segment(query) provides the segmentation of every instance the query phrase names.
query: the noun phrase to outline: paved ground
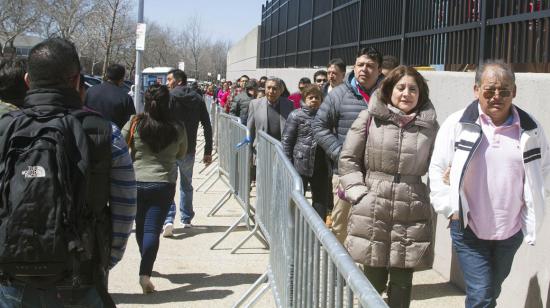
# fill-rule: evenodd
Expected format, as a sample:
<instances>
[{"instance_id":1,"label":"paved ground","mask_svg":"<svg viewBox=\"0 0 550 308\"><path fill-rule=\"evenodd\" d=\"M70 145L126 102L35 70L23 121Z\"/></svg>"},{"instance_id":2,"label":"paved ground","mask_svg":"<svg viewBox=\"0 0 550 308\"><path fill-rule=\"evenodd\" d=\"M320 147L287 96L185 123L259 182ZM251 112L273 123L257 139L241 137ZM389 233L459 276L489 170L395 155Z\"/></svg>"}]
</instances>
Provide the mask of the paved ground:
<instances>
[{"instance_id":1,"label":"paved ground","mask_svg":"<svg viewBox=\"0 0 550 308\"><path fill-rule=\"evenodd\" d=\"M214 218L205 216L224 191L224 186L220 181L208 193L196 192L194 198L196 217L194 221L195 227L187 230L176 225L174 238L161 238L161 243L154 269L152 280L158 292L145 295L141 293L141 289L138 283L139 254L134 235L130 237L125 257L110 273L109 290L119 307L142 307L154 305L160 307L231 307L258 277L267 269L268 253L255 238L251 240L235 254L230 254L230 249L248 234L247 229L243 227L234 232L214 250L208 249L241 214L240 208L234 199L226 204ZM411 307L464 307L464 297L462 293L444 280L437 272L431 270L415 273L414 280L413 299ZM275 307L272 295L269 291L261 299L255 307ZM203 165L196 162L195 167L194 183L196 188L205 178L198 173Z\"/></svg>"}]
</instances>

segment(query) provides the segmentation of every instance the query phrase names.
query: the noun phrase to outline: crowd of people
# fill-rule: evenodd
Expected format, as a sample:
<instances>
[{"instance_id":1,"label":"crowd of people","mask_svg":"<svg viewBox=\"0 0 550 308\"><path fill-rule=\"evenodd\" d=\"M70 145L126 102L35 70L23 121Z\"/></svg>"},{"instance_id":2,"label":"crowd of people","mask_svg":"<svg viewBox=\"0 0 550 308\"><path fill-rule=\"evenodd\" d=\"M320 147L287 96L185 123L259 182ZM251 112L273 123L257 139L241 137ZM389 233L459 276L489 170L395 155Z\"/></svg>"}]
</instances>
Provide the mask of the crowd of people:
<instances>
[{"instance_id":1,"label":"crowd of people","mask_svg":"<svg viewBox=\"0 0 550 308\"><path fill-rule=\"evenodd\" d=\"M346 73L346 65L340 58L328 61L327 70L315 71L312 80L306 75L299 80L297 92L290 94L283 80L276 77L261 77L258 81L243 74L234 85L225 81L220 92L212 88L207 91L224 110L240 118L250 131L251 141L254 148L256 131L264 131L281 142L286 155L302 178L304 189L310 187L313 207L358 264L362 265L365 274L378 292L387 292L389 307L409 307L414 271L431 268L434 260L435 214L442 214L449 220L450 234L466 284L466 307L495 307L503 282L510 272L514 256L523 240L533 246L543 218L544 200L550 190L550 165L549 146L542 128L534 117L513 104L516 93L515 76L510 66L500 61L488 61L477 69L473 88L475 99L467 107L452 114L440 126L436 116L437 104L430 101L428 83L415 68L398 64L397 58L382 55L374 48L363 48L358 53L352 70ZM429 178L429 188L421 179L427 173Z\"/></svg>"},{"instance_id":2,"label":"crowd of people","mask_svg":"<svg viewBox=\"0 0 550 308\"><path fill-rule=\"evenodd\" d=\"M506 63L491 60L478 67L473 85L475 100L443 121L441 128L436 116L437 102L432 103L427 82L415 68L398 64L395 58L381 55L375 48L360 48L349 72L343 59L331 59L325 69L299 79L298 92L290 93L283 80L277 77L251 78L244 74L235 83L224 81L218 85L188 85L186 73L176 68L167 73L167 85L151 85L144 94L144 111L136 115L132 99L120 86L126 71L120 64L109 65L104 83L84 90L78 54L72 42L54 37L33 47L27 59L1 59L0 66L0 151L1 161L0 247L0 269L0 306L77 305L108 308L112 303L107 291L108 272L122 258L133 223L141 257L138 274L143 293L155 292L151 276L161 236L172 238L177 209L174 199L179 176L181 226L191 229L194 216L192 179L199 123L204 131L205 144L202 162L207 165L212 162L212 128L203 95L211 96L216 104L247 126L253 148L257 146L256 132L263 131L282 143L284 152L301 176L304 188L311 191L313 208L341 242L379 293L387 292L389 307L409 307L414 271L431 267L434 259L435 218L438 212L448 219L452 241L466 284L466 307L495 307L503 282L510 272L515 254L523 240L533 246L542 222L545 198L550 190L550 161L548 140L535 118L512 103L517 91L514 73ZM50 210L36 206L47 191L42 184L47 179L60 187L52 193L62 195ZM52 242L67 237L68 249L48 251L51 234L58 234ZM62 155L60 160L38 160L49 155ZM82 183L71 174L83 174ZM57 183L51 172L61 173ZM429 187L421 178L428 173ZM45 222L32 217L46 217Z\"/></svg>"}]
</instances>

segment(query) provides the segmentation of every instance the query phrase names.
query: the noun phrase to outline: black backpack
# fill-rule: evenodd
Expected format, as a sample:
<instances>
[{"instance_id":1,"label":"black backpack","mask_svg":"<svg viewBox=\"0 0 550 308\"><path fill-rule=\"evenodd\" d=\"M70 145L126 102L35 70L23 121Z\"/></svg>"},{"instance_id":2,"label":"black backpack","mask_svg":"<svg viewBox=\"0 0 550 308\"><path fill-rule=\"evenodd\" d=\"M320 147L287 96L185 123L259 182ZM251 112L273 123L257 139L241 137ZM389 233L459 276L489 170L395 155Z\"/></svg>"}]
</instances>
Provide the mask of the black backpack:
<instances>
[{"instance_id":1,"label":"black backpack","mask_svg":"<svg viewBox=\"0 0 550 308\"><path fill-rule=\"evenodd\" d=\"M56 106L39 106L18 111L5 115L12 118L0 141L0 273L10 278L25 280L27 276L49 284L71 277L75 288L80 284L80 263L91 260L94 250L94 235L93 216L86 203L86 181L89 177L89 156L87 139L80 119L87 111L79 110L71 110Z\"/></svg>"}]
</instances>

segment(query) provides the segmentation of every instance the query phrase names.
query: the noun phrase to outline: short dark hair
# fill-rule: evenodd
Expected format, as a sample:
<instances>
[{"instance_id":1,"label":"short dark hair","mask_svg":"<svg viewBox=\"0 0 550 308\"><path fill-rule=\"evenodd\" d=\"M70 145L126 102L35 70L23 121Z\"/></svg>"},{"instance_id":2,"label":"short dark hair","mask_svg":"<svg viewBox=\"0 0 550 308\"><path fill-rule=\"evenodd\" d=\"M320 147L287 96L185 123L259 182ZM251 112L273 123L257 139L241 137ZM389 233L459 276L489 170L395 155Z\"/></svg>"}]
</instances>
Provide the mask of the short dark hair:
<instances>
[{"instance_id":1,"label":"short dark hair","mask_svg":"<svg viewBox=\"0 0 550 308\"><path fill-rule=\"evenodd\" d=\"M419 109L425 104L429 101L429 89L426 81L422 75L414 68L410 66L400 65L391 71L381 84L380 88L380 92L378 94L378 98L383 102L387 104L391 104L391 98L394 86L405 76L413 77L418 87L419 94L417 106L416 105L415 109Z\"/></svg>"},{"instance_id":2,"label":"short dark hair","mask_svg":"<svg viewBox=\"0 0 550 308\"><path fill-rule=\"evenodd\" d=\"M50 38L38 44L31 49L28 59L28 72L30 80L30 89L41 88L66 88L71 86L72 80L79 75L80 69L80 63L77 51L73 43L63 38Z\"/></svg>"},{"instance_id":3,"label":"short dark hair","mask_svg":"<svg viewBox=\"0 0 550 308\"><path fill-rule=\"evenodd\" d=\"M263 80L267 81L268 77L266 76L261 76L259 80L261 80L259 81Z\"/></svg>"},{"instance_id":4,"label":"short dark hair","mask_svg":"<svg viewBox=\"0 0 550 308\"><path fill-rule=\"evenodd\" d=\"M342 58L335 58L333 59L331 59L328 64L327 67L328 68L333 65L337 67L338 67L339 70L345 73L346 71L346 65Z\"/></svg>"},{"instance_id":5,"label":"short dark hair","mask_svg":"<svg viewBox=\"0 0 550 308\"><path fill-rule=\"evenodd\" d=\"M303 100L305 100L307 96L312 95L312 94L318 96L322 102L323 98L324 99L323 91L316 85L312 84L309 84L305 86L301 92L301 94L303 98Z\"/></svg>"},{"instance_id":6,"label":"short dark hair","mask_svg":"<svg viewBox=\"0 0 550 308\"><path fill-rule=\"evenodd\" d=\"M124 79L125 73L125 67L119 64L112 64L107 67L106 72L106 77L108 80L115 81L120 81Z\"/></svg>"},{"instance_id":7,"label":"short dark hair","mask_svg":"<svg viewBox=\"0 0 550 308\"><path fill-rule=\"evenodd\" d=\"M358 58L362 56L366 56L377 63L380 68L382 65L383 59L382 55L378 50L373 47L365 47L367 48L363 48L359 49L356 58Z\"/></svg>"},{"instance_id":8,"label":"short dark hair","mask_svg":"<svg viewBox=\"0 0 550 308\"><path fill-rule=\"evenodd\" d=\"M238 80L238 81L242 81L240 80L244 77L249 80L250 80L249 76L245 75L242 75Z\"/></svg>"},{"instance_id":9,"label":"short dark hair","mask_svg":"<svg viewBox=\"0 0 550 308\"><path fill-rule=\"evenodd\" d=\"M172 69L166 74L172 74L174 79L179 82L182 82L184 85L187 84L187 76L185 72L179 69Z\"/></svg>"},{"instance_id":10,"label":"short dark hair","mask_svg":"<svg viewBox=\"0 0 550 308\"><path fill-rule=\"evenodd\" d=\"M399 61L395 56L389 55L385 55L384 54L381 68L384 69L392 70L398 66L399 65Z\"/></svg>"},{"instance_id":11,"label":"short dark hair","mask_svg":"<svg viewBox=\"0 0 550 308\"><path fill-rule=\"evenodd\" d=\"M257 90L258 88L258 83L255 79L251 79L253 80L249 80L245 85L244 88L247 90L253 89Z\"/></svg>"},{"instance_id":12,"label":"short dark hair","mask_svg":"<svg viewBox=\"0 0 550 308\"><path fill-rule=\"evenodd\" d=\"M315 72L313 76L313 79L316 80L317 76L322 75L323 75L328 78L327 71L323 70L319 70Z\"/></svg>"},{"instance_id":13,"label":"short dark hair","mask_svg":"<svg viewBox=\"0 0 550 308\"><path fill-rule=\"evenodd\" d=\"M307 77L302 77L299 81L299 83L306 84L311 84L311 80Z\"/></svg>"},{"instance_id":14,"label":"short dark hair","mask_svg":"<svg viewBox=\"0 0 550 308\"><path fill-rule=\"evenodd\" d=\"M27 86L24 79L27 64L24 59L6 58L4 59L0 59L0 100L6 101L15 105L20 106L27 90Z\"/></svg>"}]
</instances>

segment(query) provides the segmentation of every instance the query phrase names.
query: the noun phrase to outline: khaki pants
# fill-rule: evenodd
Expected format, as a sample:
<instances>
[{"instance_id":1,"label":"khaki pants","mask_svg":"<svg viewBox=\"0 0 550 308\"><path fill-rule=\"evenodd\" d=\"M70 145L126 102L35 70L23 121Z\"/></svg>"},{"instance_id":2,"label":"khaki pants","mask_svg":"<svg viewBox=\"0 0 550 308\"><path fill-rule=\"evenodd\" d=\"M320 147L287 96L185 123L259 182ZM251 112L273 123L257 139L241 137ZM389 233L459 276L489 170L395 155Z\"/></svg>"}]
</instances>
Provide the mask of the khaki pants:
<instances>
[{"instance_id":1,"label":"khaki pants","mask_svg":"<svg viewBox=\"0 0 550 308\"><path fill-rule=\"evenodd\" d=\"M334 206L331 217L332 221L332 231L335 235L338 240L343 244L347 236L347 227L349 219L350 211L351 207L351 203L348 202L339 198L337 192L339 183L339 179L338 175L333 175L332 181L334 197Z\"/></svg>"}]
</instances>

